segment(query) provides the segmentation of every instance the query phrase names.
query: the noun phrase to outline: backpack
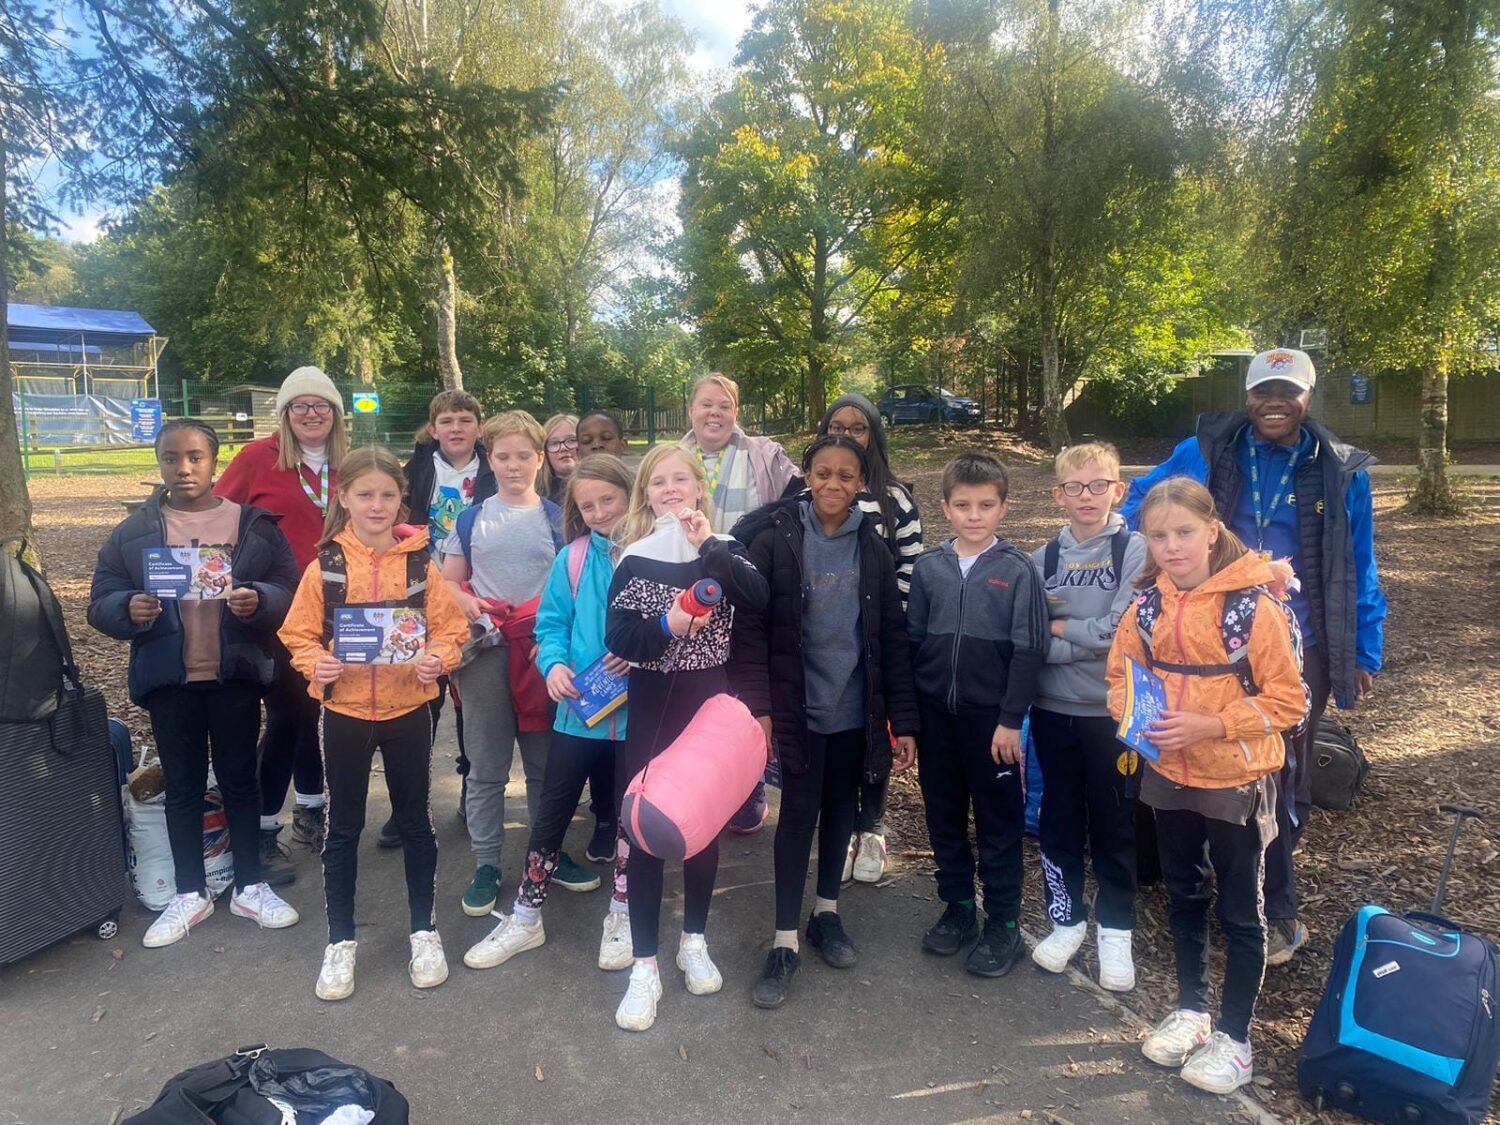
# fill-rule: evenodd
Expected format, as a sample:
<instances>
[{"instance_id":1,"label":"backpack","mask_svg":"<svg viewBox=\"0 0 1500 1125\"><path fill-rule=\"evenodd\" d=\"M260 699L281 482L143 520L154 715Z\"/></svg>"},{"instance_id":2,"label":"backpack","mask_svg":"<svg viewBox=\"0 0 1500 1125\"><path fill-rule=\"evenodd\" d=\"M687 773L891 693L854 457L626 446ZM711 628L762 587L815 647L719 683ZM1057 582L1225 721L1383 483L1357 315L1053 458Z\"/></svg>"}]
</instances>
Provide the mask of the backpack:
<instances>
[{"instance_id":1,"label":"backpack","mask_svg":"<svg viewBox=\"0 0 1500 1125\"><path fill-rule=\"evenodd\" d=\"M335 609L345 607L347 600L348 566L343 547L335 542L321 549L317 558L322 576L324 609L322 638L325 645L332 641L334 630ZM425 610L428 569L431 557L424 551L406 552L406 592L403 598L363 604L371 608L405 608Z\"/></svg>"},{"instance_id":2,"label":"backpack","mask_svg":"<svg viewBox=\"0 0 1500 1125\"><path fill-rule=\"evenodd\" d=\"M483 504L476 502L459 514L453 529L459 538L464 560L472 565L472 544L473 526ZM556 551L561 552L565 546L562 534L562 515L560 507L552 501L544 497L541 501L541 505L550 527L553 545Z\"/></svg>"},{"instance_id":3,"label":"backpack","mask_svg":"<svg viewBox=\"0 0 1500 1125\"><path fill-rule=\"evenodd\" d=\"M1362 748L1345 725L1325 714L1320 720L1313 736L1311 751L1311 799L1313 804L1324 809L1342 811L1350 809L1354 797L1365 783L1370 767Z\"/></svg>"},{"instance_id":4,"label":"backpack","mask_svg":"<svg viewBox=\"0 0 1500 1125\"><path fill-rule=\"evenodd\" d=\"M1226 594L1222 606L1221 635L1228 660L1222 664L1180 664L1156 660L1152 650L1152 635L1162 609L1161 590L1154 585L1142 591L1137 601L1137 623L1147 662L1153 670L1196 676L1235 675L1247 697L1260 694L1251 665L1249 643L1258 606L1263 598L1272 602L1287 618L1296 665L1300 675L1303 668L1303 643L1299 624L1290 604L1277 598L1264 586L1255 586ZM1304 704L1301 720L1287 734L1294 738L1304 730L1311 697L1303 682Z\"/></svg>"},{"instance_id":5,"label":"backpack","mask_svg":"<svg viewBox=\"0 0 1500 1125\"><path fill-rule=\"evenodd\" d=\"M567 569L571 594L576 601L591 541L591 533L587 533L569 543L567 547Z\"/></svg>"},{"instance_id":6,"label":"backpack","mask_svg":"<svg viewBox=\"0 0 1500 1125\"><path fill-rule=\"evenodd\" d=\"M1113 589L1118 590L1123 582L1123 572L1124 559L1132 532L1128 526L1118 529L1111 537L1111 556L1115 581ZM1044 581L1050 581L1057 573L1060 563L1061 546L1059 537L1054 537L1046 546L1044 551L1043 572Z\"/></svg>"},{"instance_id":7,"label":"backpack","mask_svg":"<svg viewBox=\"0 0 1500 1125\"><path fill-rule=\"evenodd\" d=\"M44 577L9 548L18 541L23 552L25 541L11 539L0 545L0 621L5 625L0 638L0 722L33 723L47 720L59 709L65 682L77 686L80 680L60 606Z\"/></svg>"}]
</instances>

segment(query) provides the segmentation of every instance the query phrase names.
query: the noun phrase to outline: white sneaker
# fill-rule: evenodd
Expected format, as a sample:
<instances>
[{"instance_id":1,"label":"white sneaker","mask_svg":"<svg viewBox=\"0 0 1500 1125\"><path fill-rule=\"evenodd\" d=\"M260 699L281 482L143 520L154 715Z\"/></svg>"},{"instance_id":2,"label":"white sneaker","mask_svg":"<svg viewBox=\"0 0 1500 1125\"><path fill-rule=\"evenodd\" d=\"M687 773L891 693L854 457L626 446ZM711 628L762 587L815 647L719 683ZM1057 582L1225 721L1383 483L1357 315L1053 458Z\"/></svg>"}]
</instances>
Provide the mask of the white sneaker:
<instances>
[{"instance_id":1,"label":"white sneaker","mask_svg":"<svg viewBox=\"0 0 1500 1125\"><path fill-rule=\"evenodd\" d=\"M854 880L869 884L878 883L885 873L887 860L887 849L884 836L873 833L860 833L858 839L858 848L852 871Z\"/></svg>"},{"instance_id":2,"label":"white sneaker","mask_svg":"<svg viewBox=\"0 0 1500 1125\"><path fill-rule=\"evenodd\" d=\"M625 912L608 912L603 923L603 932L599 949L598 963L599 969L611 971L629 968L633 961L633 946L629 915Z\"/></svg>"},{"instance_id":3,"label":"white sneaker","mask_svg":"<svg viewBox=\"0 0 1500 1125\"><path fill-rule=\"evenodd\" d=\"M1142 1043L1142 1053L1149 1060L1165 1067L1182 1067L1196 1050L1209 1040L1211 1029L1211 1019L1206 1013L1180 1009L1170 1013Z\"/></svg>"},{"instance_id":4,"label":"white sneaker","mask_svg":"<svg viewBox=\"0 0 1500 1125\"><path fill-rule=\"evenodd\" d=\"M354 990L354 980L357 942L353 940L342 941L327 945L315 990L316 996L320 999L330 1001L342 1000L350 996Z\"/></svg>"},{"instance_id":5,"label":"white sneaker","mask_svg":"<svg viewBox=\"0 0 1500 1125\"><path fill-rule=\"evenodd\" d=\"M841 880L844 884L850 882L853 877L853 869L857 854L860 835L856 833L851 836L845 859Z\"/></svg>"},{"instance_id":6,"label":"white sneaker","mask_svg":"<svg viewBox=\"0 0 1500 1125\"><path fill-rule=\"evenodd\" d=\"M1249 1043L1238 1043L1222 1031L1214 1033L1205 1046L1193 1054L1181 1071L1181 1078L1192 1086L1215 1094L1226 1095L1253 1081L1253 1058Z\"/></svg>"},{"instance_id":7,"label":"white sneaker","mask_svg":"<svg viewBox=\"0 0 1500 1125\"><path fill-rule=\"evenodd\" d=\"M211 916L214 911L214 902L212 898L200 893L175 894L168 905L153 922L143 937L143 945L148 948L157 948L176 943L188 935L191 927Z\"/></svg>"},{"instance_id":8,"label":"white sneaker","mask_svg":"<svg viewBox=\"0 0 1500 1125\"><path fill-rule=\"evenodd\" d=\"M629 1031L645 1031L653 1026L656 1015L657 1004L662 997L663 991L658 971L655 965L650 962L637 960L633 965L626 993L616 1011L615 1022L621 1029Z\"/></svg>"},{"instance_id":9,"label":"white sneaker","mask_svg":"<svg viewBox=\"0 0 1500 1125\"><path fill-rule=\"evenodd\" d=\"M267 883L262 882L250 886L232 895L230 905L230 914L255 920L261 928L279 929L289 927L301 920L298 912L275 893Z\"/></svg>"},{"instance_id":10,"label":"white sneaker","mask_svg":"<svg viewBox=\"0 0 1500 1125\"><path fill-rule=\"evenodd\" d=\"M1099 985L1106 990L1116 992L1130 991L1135 987L1136 979L1132 953L1132 930L1111 929L1100 926L1095 928L1099 965Z\"/></svg>"},{"instance_id":11,"label":"white sneaker","mask_svg":"<svg viewBox=\"0 0 1500 1125\"><path fill-rule=\"evenodd\" d=\"M410 935L411 958L409 962L409 974L413 986L420 989L434 988L446 981L449 971L440 937L436 930L416 931Z\"/></svg>"},{"instance_id":12,"label":"white sneaker","mask_svg":"<svg viewBox=\"0 0 1500 1125\"><path fill-rule=\"evenodd\" d=\"M701 934L690 934L684 931L676 958L677 967L685 973L685 985L690 993L696 995L706 995L718 992L722 988L723 982L721 974L710 958L706 946L705 936Z\"/></svg>"},{"instance_id":13,"label":"white sneaker","mask_svg":"<svg viewBox=\"0 0 1500 1125\"><path fill-rule=\"evenodd\" d=\"M1079 922L1072 925L1055 925L1049 934L1033 948L1032 957L1035 964L1048 972L1061 973L1065 971L1071 958L1079 951L1086 937L1087 922Z\"/></svg>"},{"instance_id":14,"label":"white sneaker","mask_svg":"<svg viewBox=\"0 0 1500 1125\"><path fill-rule=\"evenodd\" d=\"M500 921L487 936L467 951L463 959L465 965L474 969L486 969L498 966L517 954L543 945L546 939L542 920L540 915L533 924L526 925L514 915L506 915L496 912Z\"/></svg>"}]
</instances>

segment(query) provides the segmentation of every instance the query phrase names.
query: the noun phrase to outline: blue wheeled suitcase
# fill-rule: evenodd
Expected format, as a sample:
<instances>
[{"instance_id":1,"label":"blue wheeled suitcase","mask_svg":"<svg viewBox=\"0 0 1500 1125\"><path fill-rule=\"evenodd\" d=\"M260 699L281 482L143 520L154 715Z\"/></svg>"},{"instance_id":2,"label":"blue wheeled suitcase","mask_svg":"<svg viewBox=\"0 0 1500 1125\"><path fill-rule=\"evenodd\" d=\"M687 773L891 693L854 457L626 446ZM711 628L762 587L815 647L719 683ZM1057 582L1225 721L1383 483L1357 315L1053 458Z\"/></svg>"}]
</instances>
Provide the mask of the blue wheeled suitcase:
<instances>
[{"instance_id":1,"label":"blue wheeled suitcase","mask_svg":"<svg viewBox=\"0 0 1500 1125\"><path fill-rule=\"evenodd\" d=\"M1329 980L1305 1038L1298 1073L1300 1091L1319 1109L1334 1107L1370 1120L1395 1125L1477 1125L1485 1119L1500 1061L1500 1039L1496 1025L1497 951L1486 937L1463 931L1439 914L1459 833L1466 817L1480 815L1470 808L1444 805L1457 816L1431 913L1393 914L1378 906L1364 906L1346 923L1336 943Z\"/></svg>"}]
</instances>

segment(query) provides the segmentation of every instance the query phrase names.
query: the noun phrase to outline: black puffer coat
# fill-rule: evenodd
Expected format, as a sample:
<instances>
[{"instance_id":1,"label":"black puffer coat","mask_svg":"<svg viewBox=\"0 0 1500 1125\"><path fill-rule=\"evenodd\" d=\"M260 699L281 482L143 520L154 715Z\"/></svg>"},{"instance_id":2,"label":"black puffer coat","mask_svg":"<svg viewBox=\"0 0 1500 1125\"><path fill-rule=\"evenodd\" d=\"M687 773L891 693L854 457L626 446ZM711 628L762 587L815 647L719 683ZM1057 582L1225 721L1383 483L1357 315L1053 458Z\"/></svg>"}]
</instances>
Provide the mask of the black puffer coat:
<instances>
[{"instance_id":1,"label":"black puffer coat","mask_svg":"<svg viewBox=\"0 0 1500 1125\"><path fill-rule=\"evenodd\" d=\"M733 627L730 681L739 697L756 717L771 716L775 748L784 771L796 774L807 770L805 680L802 646L804 534L798 501L783 501L746 516L735 529L735 537L748 536L750 559L770 584L769 606L763 615L737 614ZM864 774L871 783L888 776L892 761L887 721L894 735L917 735L919 724L906 627L890 551L872 521L864 521L859 530L867 740Z\"/></svg>"}]
</instances>

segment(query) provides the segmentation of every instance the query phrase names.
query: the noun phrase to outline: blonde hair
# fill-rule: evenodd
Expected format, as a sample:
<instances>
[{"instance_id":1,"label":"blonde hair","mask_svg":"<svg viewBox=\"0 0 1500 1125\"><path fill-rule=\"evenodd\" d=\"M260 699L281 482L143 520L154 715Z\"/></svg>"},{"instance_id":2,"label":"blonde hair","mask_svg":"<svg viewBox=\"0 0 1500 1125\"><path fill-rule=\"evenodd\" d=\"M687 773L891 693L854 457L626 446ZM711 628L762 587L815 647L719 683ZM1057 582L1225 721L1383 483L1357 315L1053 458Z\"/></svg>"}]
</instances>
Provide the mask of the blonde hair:
<instances>
[{"instance_id":1,"label":"blonde hair","mask_svg":"<svg viewBox=\"0 0 1500 1125\"><path fill-rule=\"evenodd\" d=\"M1057 456L1055 462L1055 474L1060 481L1065 474L1080 470L1090 464L1096 464L1106 471L1112 479L1119 479L1121 465L1119 452L1114 445L1106 442L1089 442L1065 447Z\"/></svg>"},{"instance_id":2,"label":"blonde hair","mask_svg":"<svg viewBox=\"0 0 1500 1125\"><path fill-rule=\"evenodd\" d=\"M338 493L341 498L359 477L377 472L389 476L396 484L400 494L406 495L407 483L401 463L389 450L381 446L366 446L350 451L337 467L339 476ZM317 545L319 550L328 545L348 525L349 515L343 504L331 498L326 514L323 534ZM403 504L396 521L403 522L407 514Z\"/></svg>"},{"instance_id":3,"label":"blonde hair","mask_svg":"<svg viewBox=\"0 0 1500 1125\"><path fill-rule=\"evenodd\" d=\"M629 502L634 482L633 476L627 465L616 455L601 453L591 456L578 464L570 478L562 503L562 516L564 539L571 541L588 533L589 529L580 512L575 496L575 491L581 482L602 482L620 488Z\"/></svg>"},{"instance_id":4,"label":"blonde hair","mask_svg":"<svg viewBox=\"0 0 1500 1125\"><path fill-rule=\"evenodd\" d=\"M690 468L700 487L700 499L697 508L712 522L712 502L708 495L706 475L702 466L690 450L676 444L657 445L645 455L637 472L630 496L630 503L626 514L616 529L615 537L620 546L627 546L643 538L653 530L656 518L647 498L647 488L652 475L663 461L672 456L680 457Z\"/></svg>"},{"instance_id":5,"label":"blonde hair","mask_svg":"<svg viewBox=\"0 0 1500 1125\"><path fill-rule=\"evenodd\" d=\"M730 399L737 414L740 402L739 388L737 382L724 374L717 372L712 372L701 377L694 382L688 400L690 404L695 400L699 391L706 385L712 384L722 390Z\"/></svg>"},{"instance_id":6,"label":"blonde hair","mask_svg":"<svg viewBox=\"0 0 1500 1125\"><path fill-rule=\"evenodd\" d=\"M279 446L277 468L288 471L298 471L302 458L302 448L290 424L290 402L279 414L278 428ZM340 403L330 403L333 409L332 422L326 444L326 462L332 469L340 466L349 452L349 440L345 429L343 412Z\"/></svg>"},{"instance_id":7,"label":"blonde hair","mask_svg":"<svg viewBox=\"0 0 1500 1125\"><path fill-rule=\"evenodd\" d=\"M1179 506L1197 518L1219 525L1219 532L1210 554L1210 574L1216 574L1249 552L1248 548L1221 520L1212 496L1203 485L1187 477L1173 477L1160 482L1149 491L1139 510L1139 528L1145 533L1148 519L1153 512L1171 506ZM1162 570L1149 550L1145 565L1135 583L1138 588L1147 588L1155 583Z\"/></svg>"},{"instance_id":8,"label":"blonde hair","mask_svg":"<svg viewBox=\"0 0 1500 1125\"><path fill-rule=\"evenodd\" d=\"M550 455L545 448L545 441L550 439L555 429L566 423L573 425L576 438L576 429L579 419L575 415L560 413L550 417L542 425L544 440L542 453L543 469L538 479L537 490L543 496L549 495L554 484L555 476L551 463Z\"/></svg>"},{"instance_id":9,"label":"blonde hair","mask_svg":"<svg viewBox=\"0 0 1500 1125\"><path fill-rule=\"evenodd\" d=\"M534 416L524 410L514 410L500 413L485 421L482 430L482 439L487 451L492 451L496 442L508 436L524 435L539 454L545 455L545 432Z\"/></svg>"}]
</instances>

